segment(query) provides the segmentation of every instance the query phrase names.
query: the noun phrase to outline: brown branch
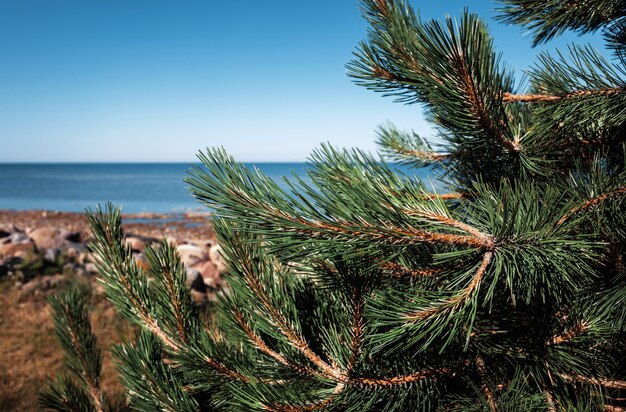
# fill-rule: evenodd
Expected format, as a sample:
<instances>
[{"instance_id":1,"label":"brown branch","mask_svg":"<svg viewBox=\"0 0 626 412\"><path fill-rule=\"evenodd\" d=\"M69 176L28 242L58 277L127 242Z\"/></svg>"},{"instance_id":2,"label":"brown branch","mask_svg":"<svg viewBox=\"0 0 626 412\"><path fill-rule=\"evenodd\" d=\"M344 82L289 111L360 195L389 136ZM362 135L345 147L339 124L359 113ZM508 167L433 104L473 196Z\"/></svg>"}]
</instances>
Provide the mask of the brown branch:
<instances>
[{"instance_id":1,"label":"brown branch","mask_svg":"<svg viewBox=\"0 0 626 412\"><path fill-rule=\"evenodd\" d=\"M578 213L585 211L606 200L614 198L626 194L626 185L615 190L603 194L590 199L578 206L573 208L561 217L557 224L557 225L561 225L568 219L572 216Z\"/></svg>"},{"instance_id":2,"label":"brown branch","mask_svg":"<svg viewBox=\"0 0 626 412\"><path fill-rule=\"evenodd\" d=\"M548 405L548 412L557 412L554 398L551 392L546 388L545 388L543 392L546 399L546 401Z\"/></svg>"},{"instance_id":3,"label":"brown branch","mask_svg":"<svg viewBox=\"0 0 626 412\"><path fill-rule=\"evenodd\" d=\"M467 194L458 192L453 192L455 193L433 194L429 194L425 196L427 198L433 200L439 199L446 200L450 200L463 199L467 197Z\"/></svg>"},{"instance_id":4,"label":"brown branch","mask_svg":"<svg viewBox=\"0 0 626 412\"><path fill-rule=\"evenodd\" d=\"M487 251L484 255L481 263L470 283L461 293L439 305L405 315L406 320L414 322L425 319L446 310L452 310L456 308L465 301L477 290L492 259L493 255L493 251Z\"/></svg>"},{"instance_id":5,"label":"brown branch","mask_svg":"<svg viewBox=\"0 0 626 412\"><path fill-rule=\"evenodd\" d=\"M365 386L380 387L385 387L403 385L423 380L427 378L450 373L451 369L444 367L441 368L424 370L408 375L403 375L387 378L374 378L358 377L351 379L351 382Z\"/></svg>"},{"instance_id":6,"label":"brown branch","mask_svg":"<svg viewBox=\"0 0 626 412\"><path fill-rule=\"evenodd\" d=\"M348 374L350 374L355 366L361 351L364 332L364 321L363 317L365 305L363 297L360 291L357 287L354 287L353 294L353 304L352 335L352 339L350 351L351 354L348 365Z\"/></svg>"},{"instance_id":7,"label":"brown branch","mask_svg":"<svg viewBox=\"0 0 626 412\"><path fill-rule=\"evenodd\" d=\"M454 57L460 79L470 102L470 111L478 118L478 123L485 132L509 150L516 152L521 152L521 147L518 140L509 140L502 129L506 124L502 118L496 124L492 118L474 81L467 68L467 61L462 51L458 50Z\"/></svg>"},{"instance_id":8,"label":"brown branch","mask_svg":"<svg viewBox=\"0 0 626 412\"><path fill-rule=\"evenodd\" d=\"M618 406L609 405L605 405L604 408L605 411L610 412L626 412L626 408Z\"/></svg>"},{"instance_id":9,"label":"brown branch","mask_svg":"<svg viewBox=\"0 0 626 412\"><path fill-rule=\"evenodd\" d=\"M395 144L391 145L391 147L394 151L401 155L410 157L414 157L418 159L427 161L438 162L448 159L452 155L448 153L441 153L433 151L429 151L409 149L405 147Z\"/></svg>"},{"instance_id":10,"label":"brown branch","mask_svg":"<svg viewBox=\"0 0 626 412\"><path fill-rule=\"evenodd\" d=\"M123 267L124 261L120 261L114 257L111 261L113 262L113 267L122 286L125 290L125 294L129 299L138 316L148 330L159 338L166 346L175 351L181 350L179 344L170 338L163 330L158 323L149 312L137 294L129 281L125 268ZM207 356L205 360L214 370L229 378L246 382L247 378L238 372L231 370L225 365ZM107 232L106 234L109 245L114 244L114 239L111 238L110 233ZM137 266L133 261L131 264Z\"/></svg>"},{"instance_id":11,"label":"brown branch","mask_svg":"<svg viewBox=\"0 0 626 412\"><path fill-rule=\"evenodd\" d=\"M476 367L478 372L481 377L482 383L482 390L486 397L489 404L490 410L493 412L497 412L497 407L495 399L493 393L487 384L484 380L486 373L485 361L479 354L475 360Z\"/></svg>"},{"instance_id":12,"label":"brown branch","mask_svg":"<svg viewBox=\"0 0 626 412\"><path fill-rule=\"evenodd\" d=\"M85 354L77 336L73 328L74 318L71 313L68 305L64 305L63 309L64 309L66 319L71 320L72 327L69 321L66 325L67 330L68 330L73 348L82 365L83 372L82 374L88 387L88 391L94 403L94 407L97 412L103 412L102 399L102 395L99 386L98 378L87 373L88 367L87 354Z\"/></svg>"},{"instance_id":13,"label":"brown branch","mask_svg":"<svg viewBox=\"0 0 626 412\"><path fill-rule=\"evenodd\" d=\"M470 225L454 219L445 215L435 213L431 211L422 211L406 209L406 214L409 216L415 216L423 218L456 228L470 234L479 239L483 239L487 242L493 242L493 237L490 235L482 232L478 229Z\"/></svg>"},{"instance_id":14,"label":"brown branch","mask_svg":"<svg viewBox=\"0 0 626 412\"><path fill-rule=\"evenodd\" d=\"M345 388L345 383L341 382L336 385L336 386L331 394L326 398L320 401L313 404L301 406L285 405L265 405L264 409L271 412L306 412L320 410L327 408Z\"/></svg>"},{"instance_id":15,"label":"brown branch","mask_svg":"<svg viewBox=\"0 0 626 412\"><path fill-rule=\"evenodd\" d=\"M330 378L342 382L348 381L345 373L337 368L330 365L319 357L315 352L311 350L305 339L291 327L280 311L274 306L259 280L254 274L254 270L250 266L251 262L246 259L241 259L243 269L244 269L245 279L248 286L261 302L265 308L271 319L280 331L288 340L295 347Z\"/></svg>"},{"instance_id":16,"label":"brown branch","mask_svg":"<svg viewBox=\"0 0 626 412\"><path fill-rule=\"evenodd\" d=\"M583 321L576 323L573 327L560 334L553 337L548 341L544 344L547 346L557 345L568 342L577 336L583 333L589 328L589 324Z\"/></svg>"},{"instance_id":17,"label":"brown branch","mask_svg":"<svg viewBox=\"0 0 626 412\"><path fill-rule=\"evenodd\" d=\"M391 275L396 278L405 277L429 277L437 275L446 270L442 268L419 268L417 269L409 268L403 265L393 262L385 262L379 266L383 269L391 271Z\"/></svg>"},{"instance_id":18,"label":"brown branch","mask_svg":"<svg viewBox=\"0 0 626 412\"><path fill-rule=\"evenodd\" d=\"M572 382L577 382L600 386L615 389L626 389L626 381L615 380L611 379L590 377L579 375L558 374L560 377L567 381Z\"/></svg>"},{"instance_id":19,"label":"brown branch","mask_svg":"<svg viewBox=\"0 0 626 412\"><path fill-rule=\"evenodd\" d=\"M364 239L375 241L384 241L396 245L405 244L410 245L423 242L438 243L489 249L493 248L494 242L492 237L469 235L471 236L431 232L411 227L403 228L382 222L376 225L363 221L357 224L343 220L338 220L330 222L324 222L292 215L274 206L253 198L240 189L227 189L232 195L236 197L244 204L263 209L274 216L300 227L283 227L283 231L289 231L309 236L311 238L328 238L329 233L340 236L360 237Z\"/></svg>"},{"instance_id":20,"label":"brown branch","mask_svg":"<svg viewBox=\"0 0 626 412\"><path fill-rule=\"evenodd\" d=\"M314 375L318 375L317 372L305 366L298 365L291 362L282 355L278 353L269 347L258 334L257 335L246 321L242 313L236 309L233 309L233 313L236 321L253 344L262 352L275 359L280 363L297 371L303 374Z\"/></svg>"},{"instance_id":21,"label":"brown branch","mask_svg":"<svg viewBox=\"0 0 626 412\"><path fill-rule=\"evenodd\" d=\"M557 95L535 94L519 94L505 93L502 101L505 103L515 102L524 103L533 103L537 102L541 103L546 102L552 102L591 96L610 96L623 93L626 91L626 86L616 86L618 87L601 88L589 90L583 90Z\"/></svg>"},{"instance_id":22,"label":"brown branch","mask_svg":"<svg viewBox=\"0 0 626 412\"><path fill-rule=\"evenodd\" d=\"M179 299L178 293L176 288L174 284L173 275L169 269L166 265L162 265L161 269L164 273L163 272L163 276L167 290L173 306L173 310L176 323L177 331L179 337L183 343L188 344L189 342L185 326L184 318L182 314L182 303Z\"/></svg>"}]
</instances>

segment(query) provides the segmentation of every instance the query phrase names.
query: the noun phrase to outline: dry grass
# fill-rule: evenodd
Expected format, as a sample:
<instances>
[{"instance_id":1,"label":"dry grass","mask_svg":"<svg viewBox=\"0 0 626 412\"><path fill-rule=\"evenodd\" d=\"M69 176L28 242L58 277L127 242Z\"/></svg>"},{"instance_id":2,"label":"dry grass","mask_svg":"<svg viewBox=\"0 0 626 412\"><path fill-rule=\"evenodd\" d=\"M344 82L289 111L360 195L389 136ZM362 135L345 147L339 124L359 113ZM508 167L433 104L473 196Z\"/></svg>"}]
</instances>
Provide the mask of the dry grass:
<instances>
[{"instance_id":1,"label":"dry grass","mask_svg":"<svg viewBox=\"0 0 626 412\"><path fill-rule=\"evenodd\" d=\"M47 300L47 294L56 293L65 288L79 287L89 293L92 287L85 279L70 279L65 284L46 292L38 290L30 293L25 293L6 280L0 283L0 361L0 411L26 411L39 410L37 403L37 394L48 380L63 370L63 355L56 339L51 313ZM92 314L92 326L98 338L98 343L101 348L108 349L111 344L120 342L132 333L132 329L128 322L121 318L110 304L100 295L91 292ZM102 381L102 387L106 393L121 393L122 387L118 382L114 363L110 354L105 349L104 354Z\"/></svg>"}]
</instances>

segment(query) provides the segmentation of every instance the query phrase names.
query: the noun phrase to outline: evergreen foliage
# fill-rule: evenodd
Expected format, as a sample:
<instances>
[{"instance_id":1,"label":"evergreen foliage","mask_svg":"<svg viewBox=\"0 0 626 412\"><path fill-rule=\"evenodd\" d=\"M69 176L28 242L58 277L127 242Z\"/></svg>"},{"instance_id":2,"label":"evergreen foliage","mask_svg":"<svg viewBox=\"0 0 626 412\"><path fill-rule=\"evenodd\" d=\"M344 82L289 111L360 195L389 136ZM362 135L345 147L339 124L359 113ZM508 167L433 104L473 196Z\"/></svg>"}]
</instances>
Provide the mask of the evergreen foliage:
<instances>
[{"instance_id":1,"label":"evergreen foliage","mask_svg":"<svg viewBox=\"0 0 626 412\"><path fill-rule=\"evenodd\" d=\"M187 180L195 197L214 211L214 226L229 266L226 274L230 289L219 296L215 324L205 325L185 288L185 269L167 241L148 249L149 271L137 266L125 244L120 212L110 205L89 214L94 237L93 247L107 294L118 310L144 329L134 340L114 349L131 406L136 410L299 411L626 411L626 201L626 67L624 63L626 2L611 0L502 0L502 20L527 26L541 43L569 29L585 32L603 29L615 55L610 61L589 47L572 46L568 53L543 54L529 74L529 89L521 91L497 53L484 21L466 11L458 20L422 21L404 0L362 0L361 9L371 28L347 69L357 83L406 103L420 103L438 129L443 143L432 145L424 138L389 125L379 128L379 145L390 160L417 167L432 165L451 192L433 194L421 181L366 153L323 146L310 156L310 183L294 176L285 190L257 169L248 169L220 149L209 149L198 156L204 166L192 169ZM59 337L66 351L70 377L55 383L42 395L42 406L59 410L103 410L105 404L98 390L99 356L81 301L75 294L52 300Z\"/></svg>"}]
</instances>

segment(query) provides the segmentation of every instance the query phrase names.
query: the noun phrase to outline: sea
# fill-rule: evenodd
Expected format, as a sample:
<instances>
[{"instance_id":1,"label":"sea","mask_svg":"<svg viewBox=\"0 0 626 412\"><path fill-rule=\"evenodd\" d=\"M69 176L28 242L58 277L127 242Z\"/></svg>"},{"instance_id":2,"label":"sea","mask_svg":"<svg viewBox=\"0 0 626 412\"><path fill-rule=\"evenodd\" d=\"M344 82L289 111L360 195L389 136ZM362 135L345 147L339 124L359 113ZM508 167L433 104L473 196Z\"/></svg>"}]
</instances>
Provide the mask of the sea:
<instances>
[{"instance_id":1,"label":"sea","mask_svg":"<svg viewBox=\"0 0 626 412\"><path fill-rule=\"evenodd\" d=\"M112 163L22 164L0 164L0 209L20 210L35 209L76 212L83 212L87 208L94 208L109 201L122 208L123 213L140 213L144 212L167 213L182 213L192 211L207 210L191 196L184 180L193 163ZM306 173L309 166L305 163L247 163L246 167L255 167L282 186L286 187L282 177L296 175L308 180ZM409 169L397 166L404 173L428 180L432 172L429 168Z\"/></svg>"}]
</instances>

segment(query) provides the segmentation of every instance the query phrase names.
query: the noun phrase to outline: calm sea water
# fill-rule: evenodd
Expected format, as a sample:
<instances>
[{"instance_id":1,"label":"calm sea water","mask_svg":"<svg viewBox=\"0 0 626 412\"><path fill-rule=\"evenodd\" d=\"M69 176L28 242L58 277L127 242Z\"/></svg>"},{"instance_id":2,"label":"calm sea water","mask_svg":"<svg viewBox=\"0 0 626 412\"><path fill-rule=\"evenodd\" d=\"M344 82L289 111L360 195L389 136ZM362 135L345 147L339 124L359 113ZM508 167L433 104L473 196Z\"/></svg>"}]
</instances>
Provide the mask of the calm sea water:
<instances>
[{"instance_id":1,"label":"calm sea water","mask_svg":"<svg viewBox=\"0 0 626 412\"><path fill-rule=\"evenodd\" d=\"M138 163L136 164L0 164L0 209L39 209L82 212L88 207L94 208L97 204L110 201L122 207L125 213L150 212L183 212L189 210L205 208L191 197L183 180L192 164L154 163ZM304 177L307 165L303 163L256 163L255 166L283 186L281 176L289 176L294 173ZM422 178L428 177L429 169L420 169L410 172Z\"/></svg>"}]
</instances>

